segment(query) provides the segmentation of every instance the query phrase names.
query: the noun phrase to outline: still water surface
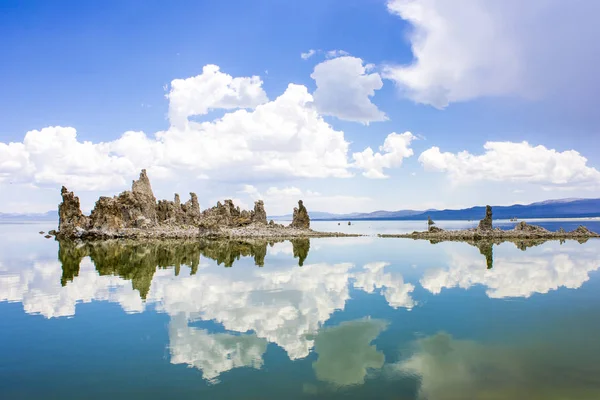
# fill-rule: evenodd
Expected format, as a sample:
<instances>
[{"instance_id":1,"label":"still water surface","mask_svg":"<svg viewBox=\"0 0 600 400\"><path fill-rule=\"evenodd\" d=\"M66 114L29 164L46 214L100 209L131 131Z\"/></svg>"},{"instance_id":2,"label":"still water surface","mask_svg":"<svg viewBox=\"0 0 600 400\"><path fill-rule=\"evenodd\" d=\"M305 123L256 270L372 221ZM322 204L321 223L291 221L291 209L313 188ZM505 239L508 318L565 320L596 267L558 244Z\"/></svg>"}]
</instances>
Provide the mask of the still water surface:
<instances>
[{"instance_id":1,"label":"still water surface","mask_svg":"<svg viewBox=\"0 0 600 400\"><path fill-rule=\"evenodd\" d=\"M111 242L80 246L48 240L37 234L54 226L5 224L0 226L0 398L99 398L316 399L600 399L600 240L524 244L504 243L493 247L492 259L489 252L465 243L443 243L371 237L300 240L271 243L261 242ZM394 221L392 231L420 229Z\"/></svg>"}]
</instances>

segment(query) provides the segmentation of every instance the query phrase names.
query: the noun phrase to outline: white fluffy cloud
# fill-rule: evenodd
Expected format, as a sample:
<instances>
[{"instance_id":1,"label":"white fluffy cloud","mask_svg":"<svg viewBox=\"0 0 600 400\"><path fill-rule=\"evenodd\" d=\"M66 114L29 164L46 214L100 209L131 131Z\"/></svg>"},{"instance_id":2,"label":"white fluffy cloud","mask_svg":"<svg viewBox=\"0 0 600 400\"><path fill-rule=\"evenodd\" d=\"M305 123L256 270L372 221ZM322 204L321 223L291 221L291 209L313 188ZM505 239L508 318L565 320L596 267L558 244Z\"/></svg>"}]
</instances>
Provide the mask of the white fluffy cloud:
<instances>
[{"instance_id":1,"label":"white fluffy cloud","mask_svg":"<svg viewBox=\"0 0 600 400\"><path fill-rule=\"evenodd\" d=\"M484 145L485 153L481 155L473 155L466 151L457 153L441 152L437 146L424 151L418 159L426 170L446 172L452 180L459 183L476 180L505 181L531 183L561 186L592 185L596 186L600 185L600 171L587 165L587 159L574 150L560 152L553 149L548 149L541 145L533 146L526 142L517 143L511 142L488 142Z\"/></svg>"},{"instance_id":2,"label":"white fluffy cloud","mask_svg":"<svg viewBox=\"0 0 600 400\"><path fill-rule=\"evenodd\" d=\"M359 58L348 56L344 56L327 60L315 66L311 77L316 81L317 89L314 93L314 102L320 112L325 115L331 115L343 120L354 121L367 124L374 121L383 121L387 119L386 115L371 102L370 97L374 96L376 90L382 89L383 83L379 73L369 73L371 65L363 65L363 61Z\"/></svg>"},{"instance_id":3,"label":"white fluffy cloud","mask_svg":"<svg viewBox=\"0 0 600 400\"><path fill-rule=\"evenodd\" d=\"M189 116L206 114L213 109L253 108L268 101L267 96L262 87L262 81L258 76L234 78L227 74L220 72L220 68L215 65L205 65L202 74L185 79L176 79L171 82L171 89L167 96L169 100L169 117L172 125L180 126L186 124Z\"/></svg>"},{"instance_id":4,"label":"white fluffy cloud","mask_svg":"<svg viewBox=\"0 0 600 400\"><path fill-rule=\"evenodd\" d=\"M295 177L307 178L350 177L347 142L342 131L336 131L325 121L313 105L313 97L304 86L290 84L283 94L272 101L267 101L258 78L234 78L219 71L216 66L206 66L202 75L184 80L174 80L169 97L172 126L151 136L141 132L128 131L115 141L96 143L78 140L74 127L49 127L28 132L22 143L0 143L0 183L13 182L41 185L65 184L76 190L110 190L123 187L143 168L147 168L154 179L177 176L178 180L206 178L235 180L259 178L268 179ZM241 109L228 112L221 118L201 123L187 120L190 115L206 113L211 108L238 108L255 107L251 110Z\"/></svg>"},{"instance_id":5,"label":"white fluffy cloud","mask_svg":"<svg viewBox=\"0 0 600 400\"><path fill-rule=\"evenodd\" d=\"M374 153L370 147L361 152L352 154L355 162L355 166L364 170L363 175L368 178L380 179L389 177L382 172L385 169L402 166L403 159L414 155L413 150L409 147L411 143L416 137L411 132L406 132L399 134L394 132L388 135L385 140L383 145L379 147L380 153Z\"/></svg>"},{"instance_id":6,"label":"white fluffy cloud","mask_svg":"<svg viewBox=\"0 0 600 400\"><path fill-rule=\"evenodd\" d=\"M410 38L414 59L411 65L391 65L385 68L384 76L395 81L410 99L418 102L444 108L449 102L464 101L485 96L515 95L529 98L553 94L563 97L574 90L593 94L599 87L594 66L600 55L600 48L596 39L600 33L596 18L600 9L600 3L592 1L566 2L559 0L503 1L469 0L462 1L459 7L445 0L388 0L388 10L414 25Z\"/></svg>"},{"instance_id":7,"label":"white fluffy cloud","mask_svg":"<svg viewBox=\"0 0 600 400\"><path fill-rule=\"evenodd\" d=\"M114 187L125 184L124 176L130 176L136 172L134 160L111 152L111 143L94 143L87 141L78 141L75 128L63 127L48 127L40 130L32 130L27 133L22 144L9 144L20 148L22 152L13 159L15 163L21 162L21 169L12 174L13 179L26 182L33 182L39 185L62 183L85 190L96 190L107 187ZM125 138L134 133L127 132L122 136Z\"/></svg>"}]
</instances>

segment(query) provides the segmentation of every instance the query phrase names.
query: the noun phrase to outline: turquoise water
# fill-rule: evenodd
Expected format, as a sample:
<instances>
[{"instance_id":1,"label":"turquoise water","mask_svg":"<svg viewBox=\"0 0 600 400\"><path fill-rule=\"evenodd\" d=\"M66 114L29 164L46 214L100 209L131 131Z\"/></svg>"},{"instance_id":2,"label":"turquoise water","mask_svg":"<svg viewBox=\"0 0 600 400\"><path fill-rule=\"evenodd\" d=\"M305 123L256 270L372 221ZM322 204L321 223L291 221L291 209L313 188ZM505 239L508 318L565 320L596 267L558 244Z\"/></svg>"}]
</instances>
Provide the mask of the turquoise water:
<instances>
[{"instance_id":1,"label":"turquoise water","mask_svg":"<svg viewBox=\"0 0 600 400\"><path fill-rule=\"evenodd\" d=\"M86 245L61 244L37 234L54 226L3 224L0 233L0 399L49 398L250 399L600 399L600 244L599 240L536 243L522 250L509 241L493 247L492 269L480 249L465 243L444 243L371 237L314 239L266 243L161 242L147 243L115 242ZM409 223L394 222L389 230L415 230Z\"/></svg>"}]
</instances>

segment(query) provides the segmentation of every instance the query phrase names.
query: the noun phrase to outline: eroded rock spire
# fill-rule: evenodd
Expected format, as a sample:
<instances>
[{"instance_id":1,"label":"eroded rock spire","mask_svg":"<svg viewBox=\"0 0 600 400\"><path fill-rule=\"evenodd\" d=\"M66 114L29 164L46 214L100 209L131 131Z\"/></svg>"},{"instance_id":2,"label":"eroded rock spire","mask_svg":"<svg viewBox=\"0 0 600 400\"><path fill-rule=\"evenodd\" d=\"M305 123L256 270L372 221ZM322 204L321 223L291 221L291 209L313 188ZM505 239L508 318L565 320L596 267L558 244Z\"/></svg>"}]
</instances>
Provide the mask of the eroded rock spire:
<instances>
[{"instance_id":1,"label":"eroded rock spire","mask_svg":"<svg viewBox=\"0 0 600 400\"><path fill-rule=\"evenodd\" d=\"M304 229L310 229L310 219L306 208L303 204L303 200L299 200L297 208L294 208L292 222L290 226L295 228Z\"/></svg>"},{"instance_id":2,"label":"eroded rock spire","mask_svg":"<svg viewBox=\"0 0 600 400\"><path fill-rule=\"evenodd\" d=\"M79 198L72 193L64 186L62 186L61 191L62 201L59 205L59 231L72 235L77 233L77 231L87 229L89 224L89 218L84 215L81 210Z\"/></svg>"},{"instance_id":3,"label":"eroded rock spire","mask_svg":"<svg viewBox=\"0 0 600 400\"><path fill-rule=\"evenodd\" d=\"M478 230L485 231L490 231L493 229L492 222L492 207L488 205L486 207L486 214L484 218L485 219L480 220L479 227L478 225Z\"/></svg>"}]
</instances>

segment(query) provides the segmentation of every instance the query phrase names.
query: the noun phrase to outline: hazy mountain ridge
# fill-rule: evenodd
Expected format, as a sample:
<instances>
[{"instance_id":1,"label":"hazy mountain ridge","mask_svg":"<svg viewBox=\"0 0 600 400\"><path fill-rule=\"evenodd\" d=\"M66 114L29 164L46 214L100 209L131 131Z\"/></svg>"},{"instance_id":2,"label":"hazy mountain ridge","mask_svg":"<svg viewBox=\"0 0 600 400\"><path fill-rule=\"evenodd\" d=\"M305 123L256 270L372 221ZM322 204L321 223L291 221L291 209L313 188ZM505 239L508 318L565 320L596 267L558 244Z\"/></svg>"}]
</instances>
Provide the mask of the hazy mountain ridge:
<instances>
[{"instance_id":1,"label":"hazy mountain ridge","mask_svg":"<svg viewBox=\"0 0 600 400\"><path fill-rule=\"evenodd\" d=\"M600 199L576 199L571 198L549 200L523 205L517 204L509 206L493 206L494 219L525 218L566 218L589 217L600 217ZM485 211L485 206L477 206L469 208L454 210L449 209L441 210L404 210L390 211L380 210L368 213L356 213L339 214L315 211L309 211L312 220L426 220L428 216L435 220L475 220L483 218ZM57 211L49 211L45 213L27 213L23 214L13 213L0 213L0 221L51 221L58 220ZM282 220L291 220L292 214L278 216L269 216L269 219Z\"/></svg>"},{"instance_id":2,"label":"hazy mountain ridge","mask_svg":"<svg viewBox=\"0 0 600 400\"><path fill-rule=\"evenodd\" d=\"M22 213L24 214L16 213L4 213L0 212L0 221L53 221L58 220L58 211L49 211L45 213Z\"/></svg>"},{"instance_id":3,"label":"hazy mountain ridge","mask_svg":"<svg viewBox=\"0 0 600 400\"><path fill-rule=\"evenodd\" d=\"M567 218L600 217L600 199L555 199L523 205L519 204L508 206L493 206L494 219L527 218ZM426 220L429 216L435 220L475 220L483 218L485 214L485 206L477 206L468 208L455 210L448 209L419 211L415 210L379 211L368 213L337 214L324 212L310 212L311 220ZM268 218L282 220L291 219L291 214L282 216L273 216Z\"/></svg>"}]
</instances>

